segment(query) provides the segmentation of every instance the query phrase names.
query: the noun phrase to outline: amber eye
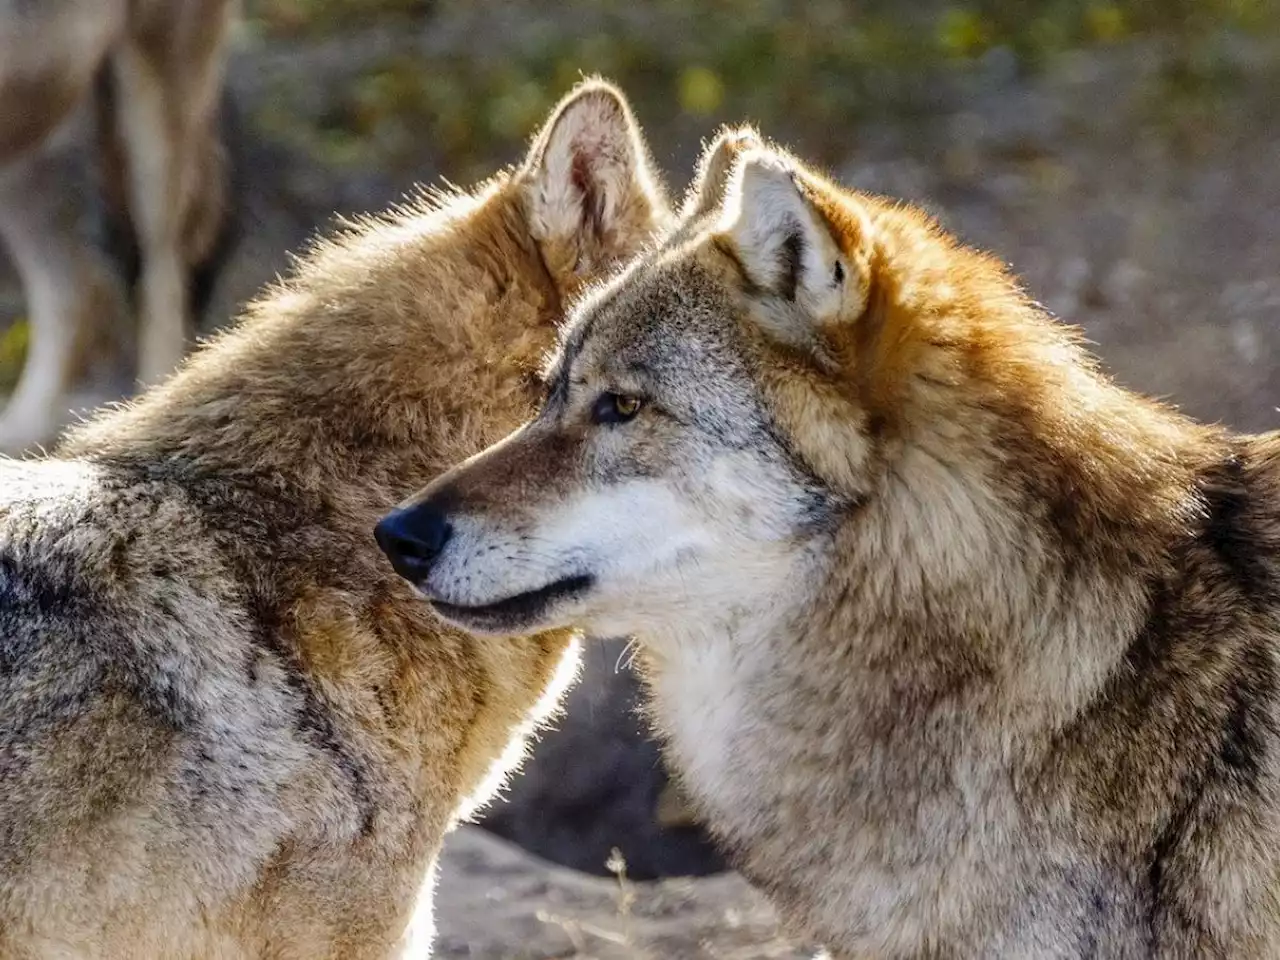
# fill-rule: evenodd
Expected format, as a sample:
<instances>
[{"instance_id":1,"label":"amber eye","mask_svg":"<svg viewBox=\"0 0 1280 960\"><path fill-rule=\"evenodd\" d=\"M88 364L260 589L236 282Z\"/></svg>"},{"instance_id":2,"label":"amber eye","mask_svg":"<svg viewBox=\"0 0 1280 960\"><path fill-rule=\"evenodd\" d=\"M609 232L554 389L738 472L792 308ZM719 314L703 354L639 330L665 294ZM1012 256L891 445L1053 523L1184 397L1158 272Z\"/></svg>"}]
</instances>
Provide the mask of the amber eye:
<instances>
[{"instance_id":1,"label":"amber eye","mask_svg":"<svg viewBox=\"0 0 1280 960\"><path fill-rule=\"evenodd\" d=\"M634 396L607 392L600 395L594 404L592 410L592 417L594 422L600 424L613 424L624 423L632 419L639 412L644 402L639 398Z\"/></svg>"}]
</instances>

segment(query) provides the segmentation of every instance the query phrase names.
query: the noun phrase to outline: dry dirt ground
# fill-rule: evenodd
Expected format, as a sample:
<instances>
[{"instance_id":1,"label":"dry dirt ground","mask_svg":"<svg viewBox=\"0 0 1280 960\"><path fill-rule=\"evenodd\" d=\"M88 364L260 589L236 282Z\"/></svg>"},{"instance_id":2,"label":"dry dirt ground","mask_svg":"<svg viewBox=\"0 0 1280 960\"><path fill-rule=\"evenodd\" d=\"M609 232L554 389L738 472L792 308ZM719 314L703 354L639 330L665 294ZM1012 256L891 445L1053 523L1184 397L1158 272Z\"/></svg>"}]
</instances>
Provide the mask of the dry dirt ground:
<instances>
[{"instance_id":1,"label":"dry dirt ground","mask_svg":"<svg viewBox=\"0 0 1280 960\"><path fill-rule=\"evenodd\" d=\"M1275 51L1242 44L1222 53L1225 66L1210 80L1171 86L1158 53L1139 46L1059 57L1045 72L1028 79L996 49L974 70L940 85L910 114L821 133L823 156L843 142L834 170L847 184L923 203L961 236L1011 262L1035 297L1083 330L1119 381L1171 399L1196 416L1254 430L1280 427L1280 110ZM634 714L635 680L617 665L618 645L591 648L584 682L573 695L567 717L537 747L527 770L489 815L485 825L549 859L604 876L593 877L552 866L471 827L450 842L439 884L440 955L447 957L754 958L802 956L777 939L772 914L733 874L648 885L641 878L708 873L721 865L696 831L659 827L654 809L665 778L654 747ZM407 40L371 30L327 43L246 47L230 70L240 129L235 136L240 234L208 314L214 326L286 264L286 255L338 211L378 210L416 181L443 176L429 129L421 131L421 161L407 166L334 169L282 143L253 121L267 107L320 115L367 63ZM712 120L644 112L640 117L673 184L682 185ZM0 269L0 329L21 311L21 295L10 274ZM629 887L606 875L611 848L620 848L629 866ZM449 37L423 40L423 57ZM790 138L802 155L808 142L802 132ZM494 164L519 158L516 145ZM304 94L277 102L282 88Z\"/></svg>"},{"instance_id":2,"label":"dry dirt ground","mask_svg":"<svg viewBox=\"0 0 1280 960\"><path fill-rule=\"evenodd\" d=\"M474 827L463 827L449 838L442 861L436 902L437 932L436 956L453 960L548 960L562 957L577 960L798 960L813 957L815 951L780 936L775 915L763 898L735 874L635 883L624 878L602 879L537 860L521 849Z\"/></svg>"}]
</instances>

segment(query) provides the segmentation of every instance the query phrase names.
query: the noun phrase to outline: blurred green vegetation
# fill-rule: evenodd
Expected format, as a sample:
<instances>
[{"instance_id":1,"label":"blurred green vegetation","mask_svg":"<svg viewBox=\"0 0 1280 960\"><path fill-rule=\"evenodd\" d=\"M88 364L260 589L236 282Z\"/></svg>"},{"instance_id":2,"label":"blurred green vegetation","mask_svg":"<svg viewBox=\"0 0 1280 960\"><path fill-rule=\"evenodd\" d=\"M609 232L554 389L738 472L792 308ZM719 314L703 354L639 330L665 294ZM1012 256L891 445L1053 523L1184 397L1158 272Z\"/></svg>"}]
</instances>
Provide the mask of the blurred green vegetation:
<instances>
[{"instance_id":1,"label":"blurred green vegetation","mask_svg":"<svg viewBox=\"0 0 1280 960\"><path fill-rule=\"evenodd\" d=\"M371 17L381 19L421 16L428 13L433 5L433 0L249 0L250 13L276 36L325 35L367 23Z\"/></svg>"},{"instance_id":2,"label":"blurred green vegetation","mask_svg":"<svg viewBox=\"0 0 1280 960\"><path fill-rule=\"evenodd\" d=\"M330 38L385 22L425 32L448 20L473 24L465 49L427 57L392 53L368 70L314 122L299 124L283 97L260 117L266 127L289 136L331 163L410 162L427 135L445 167L458 178L479 175L528 135L553 101L581 75L598 72L620 82L644 113L669 114L674 104L684 114L712 121L751 119L778 136L799 136L818 154L843 125L879 110L909 111L928 99L929 79L940 71L975 69L997 47L1018 70L1037 71L1062 53L1078 48L1132 42L1157 42L1167 53L1170 94L1196 96L1228 80L1218 53L1225 36L1273 31L1279 21L1280 0L978 0L970 2L878 0L652 0L641 5L623 0L568 0L559 4L488 0L250 0L252 24L264 38Z\"/></svg>"},{"instance_id":3,"label":"blurred green vegetation","mask_svg":"<svg viewBox=\"0 0 1280 960\"><path fill-rule=\"evenodd\" d=\"M18 318L6 328L0 330L0 397L8 393L15 387L21 370L26 351L29 332L29 326L25 318Z\"/></svg>"}]
</instances>

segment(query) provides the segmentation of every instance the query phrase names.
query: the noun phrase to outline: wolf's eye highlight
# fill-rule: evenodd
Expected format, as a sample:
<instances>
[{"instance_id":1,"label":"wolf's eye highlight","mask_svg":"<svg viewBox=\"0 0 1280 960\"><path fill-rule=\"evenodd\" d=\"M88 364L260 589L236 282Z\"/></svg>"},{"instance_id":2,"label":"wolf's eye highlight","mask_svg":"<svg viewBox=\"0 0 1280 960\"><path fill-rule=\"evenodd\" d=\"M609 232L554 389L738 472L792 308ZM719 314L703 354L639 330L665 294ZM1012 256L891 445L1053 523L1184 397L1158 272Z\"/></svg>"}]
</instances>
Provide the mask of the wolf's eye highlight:
<instances>
[{"instance_id":1,"label":"wolf's eye highlight","mask_svg":"<svg viewBox=\"0 0 1280 960\"><path fill-rule=\"evenodd\" d=\"M634 418L644 404L640 398L629 395L607 392L602 394L595 402L592 409L592 420L598 424L613 424L624 423Z\"/></svg>"}]
</instances>

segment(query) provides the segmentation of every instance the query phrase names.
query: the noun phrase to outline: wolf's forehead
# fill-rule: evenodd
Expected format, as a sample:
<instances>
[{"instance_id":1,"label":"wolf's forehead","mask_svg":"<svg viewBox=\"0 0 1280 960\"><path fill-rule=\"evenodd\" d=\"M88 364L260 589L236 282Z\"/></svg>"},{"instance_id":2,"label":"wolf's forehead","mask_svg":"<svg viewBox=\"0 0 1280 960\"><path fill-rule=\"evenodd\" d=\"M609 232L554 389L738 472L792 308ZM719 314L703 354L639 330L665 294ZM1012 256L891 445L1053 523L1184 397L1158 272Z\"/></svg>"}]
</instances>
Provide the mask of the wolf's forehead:
<instances>
[{"instance_id":1,"label":"wolf's forehead","mask_svg":"<svg viewBox=\"0 0 1280 960\"><path fill-rule=\"evenodd\" d=\"M562 342L562 353L570 360L579 355L606 356L620 352L649 353L675 341L693 339L718 339L724 328L725 300L721 293L695 263L659 263L633 271L602 291L575 315Z\"/></svg>"}]
</instances>

